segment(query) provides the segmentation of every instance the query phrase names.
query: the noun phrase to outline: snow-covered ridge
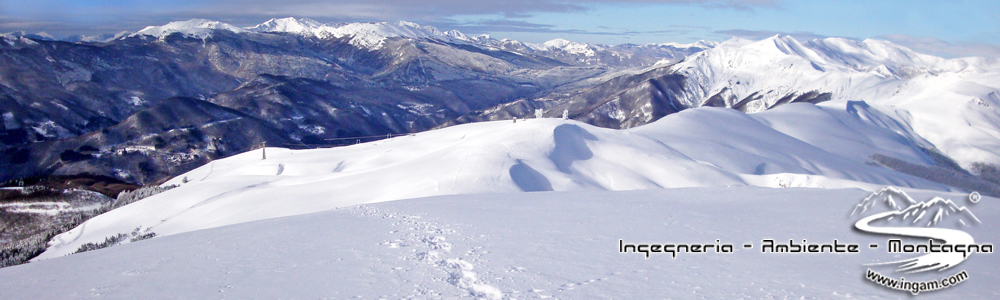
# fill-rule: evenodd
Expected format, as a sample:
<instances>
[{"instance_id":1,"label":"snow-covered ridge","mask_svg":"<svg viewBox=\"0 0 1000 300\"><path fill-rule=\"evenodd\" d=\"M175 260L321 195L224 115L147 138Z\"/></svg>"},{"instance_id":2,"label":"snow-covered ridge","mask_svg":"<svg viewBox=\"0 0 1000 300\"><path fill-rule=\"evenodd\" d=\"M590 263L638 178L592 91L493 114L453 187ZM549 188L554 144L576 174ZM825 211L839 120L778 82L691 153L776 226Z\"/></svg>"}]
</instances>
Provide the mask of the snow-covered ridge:
<instances>
[{"instance_id":1,"label":"snow-covered ridge","mask_svg":"<svg viewBox=\"0 0 1000 300\"><path fill-rule=\"evenodd\" d=\"M654 123L628 130L612 130L560 119L536 119L465 124L381 141L328 149L298 150L268 148L266 161L258 150L218 160L167 181L181 186L97 217L59 237L42 259L70 254L86 242L101 242L105 237L139 228L149 228L159 236L283 216L289 216L366 203L440 195L553 191L632 190L689 187L716 187L739 186L841 188L856 187L872 190L888 185L940 190L953 188L867 164L869 155L880 153L921 165L931 164L931 158L890 130L840 109L823 108L808 104L794 104L753 116L722 108L697 108L670 115ZM729 126L740 126L740 131L729 130Z\"/></svg>"}]
</instances>

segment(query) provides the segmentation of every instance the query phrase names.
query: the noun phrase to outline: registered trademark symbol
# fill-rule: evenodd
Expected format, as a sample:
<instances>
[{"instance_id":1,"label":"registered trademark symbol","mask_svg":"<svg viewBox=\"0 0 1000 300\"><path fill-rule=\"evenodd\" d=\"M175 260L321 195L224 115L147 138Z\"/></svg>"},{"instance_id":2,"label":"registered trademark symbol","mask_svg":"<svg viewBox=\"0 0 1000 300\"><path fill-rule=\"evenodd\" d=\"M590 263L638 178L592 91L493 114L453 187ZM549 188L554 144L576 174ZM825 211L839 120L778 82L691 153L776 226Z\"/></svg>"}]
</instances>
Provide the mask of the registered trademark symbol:
<instances>
[{"instance_id":1,"label":"registered trademark symbol","mask_svg":"<svg viewBox=\"0 0 1000 300\"><path fill-rule=\"evenodd\" d=\"M976 191L971 192L968 197L970 202L974 203L978 203L980 201L981 197L981 195Z\"/></svg>"}]
</instances>

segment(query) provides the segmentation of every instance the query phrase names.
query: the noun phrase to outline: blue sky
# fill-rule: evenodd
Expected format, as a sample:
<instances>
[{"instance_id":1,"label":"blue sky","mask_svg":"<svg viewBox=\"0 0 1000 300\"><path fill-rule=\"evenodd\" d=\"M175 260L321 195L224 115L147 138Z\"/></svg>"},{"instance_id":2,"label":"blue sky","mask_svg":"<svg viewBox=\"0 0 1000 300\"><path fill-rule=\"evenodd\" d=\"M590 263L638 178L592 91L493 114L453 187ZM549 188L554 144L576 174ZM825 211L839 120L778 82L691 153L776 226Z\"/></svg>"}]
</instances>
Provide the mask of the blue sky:
<instances>
[{"instance_id":1,"label":"blue sky","mask_svg":"<svg viewBox=\"0 0 1000 300\"><path fill-rule=\"evenodd\" d=\"M777 34L787 34L802 39L834 36L861 39L872 38L889 40L925 52L950 57L972 55L1000 57L1000 19L994 15L1000 8L1000 1L911 1L893 0L877 1L687 0L516 0L487 2L462 0L283 0L211 0L203 1L181 0L51 0L17 1L1 0L0 5L0 32L24 30L30 32L45 31L57 37L78 34L112 33L124 30L134 31L146 26L193 18L208 18L245 26L262 22L272 17L308 17L322 22L408 20L435 26L442 30L457 29L468 34L488 33L499 38L511 38L529 42L540 42L555 38L601 44L679 42L691 42L701 39L720 41L733 37L760 38Z\"/></svg>"}]
</instances>

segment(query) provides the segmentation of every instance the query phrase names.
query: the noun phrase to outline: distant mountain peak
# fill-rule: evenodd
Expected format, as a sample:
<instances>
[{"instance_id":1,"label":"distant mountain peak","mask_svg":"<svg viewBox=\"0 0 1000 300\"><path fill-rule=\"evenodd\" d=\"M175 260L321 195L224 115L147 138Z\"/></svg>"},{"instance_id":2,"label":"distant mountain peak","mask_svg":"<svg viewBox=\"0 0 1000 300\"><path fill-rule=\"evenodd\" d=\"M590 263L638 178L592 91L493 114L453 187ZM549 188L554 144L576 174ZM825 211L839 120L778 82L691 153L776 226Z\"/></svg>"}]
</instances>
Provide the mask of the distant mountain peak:
<instances>
[{"instance_id":1,"label":"distant mountain peak","mask_svg":"<svg viewBox=\"0 0 1000 300\"><path fill-rule=\"evenodd\" d=\"M132 34L132 32L126 31L122 31L115 34L111 34L89 35L76 35L67 37L62 40L70 42L79 42L102 43L107 42L121 38Z\"/></svg>"},{"instance_id":2,"label":"distant mountain peak","mask_svg":"<svg viewBox=\"0 0 1000 300\"><path fill-rule=\"evenodd\" d=\"M845 69L852 69L865 72L883 65L891 69L897 66L907 66L918 69L931 69L942 68L951 71L959 71L967 65L956 60L951 60L924 54L918 53L906 47L898 45L888 41L867 39L861 40L834 37L801 41L787 35L775 35L770 37L756 41L737 38L733 38L720 44L716 53L706 53L706 55L723 55L727 56L740 55L744 56L753 55L760 62L766 64L770 61L789 58L797 58L819 65L829 65Z\"/></svg>"},{"instance_id":3,"label":"distant mountain peak","mask_svg":"<svg viewBox=\"0 0 1000 300\"><path fill-rule=\"evenodd\" d=\"M307 33L313 34L315 30L323 26L323 24L314 20L306 18L300 18L288 17L286 18L273 18L265 22L245 29L255 32L285 32L302 34Z\"/></svg>"},{"instance_id":4,"label":"distant mountain peak","mask_svg":"<svg viewBox=\"0 0 1000 300\"><path fill-rule=\"evenodd\" d=\"M589 44L574 42L564 39L558 38L556 39L550 40L543 43L544 47L544 50L549 50L558 49L571 54L582 55L589 57L595 56L597 50L601 50L597 46Z\"/></svg>"},{"instance_id":5,"label":"distant mountain peak","mask_svg":"<svg viewBox=\"0 0 1000 300\"><path fill-rule=\"evenodd\" d=\"M350 23L337 27L325 27L324 31L333 36L338 38L351 36L351 44L360 47L372 49L377 49L381 48L385 40L392 37L415 38L442 37L446 36L442 32L431 26L422 26L412 22L404 21L397 21L395 22Z\"/></svg>"},{"instance_id":6,"label":"distant mountain peak","mask_svg":"<svg viewBox=\"0 0 1000 300\"><path fill-rule=\"evenodd\" d=\"M718 45L718 42L710 41L701 40L694 42L685 44L673 42L661 43L657 46L668 47L672 47L680 49L691 48L701 48L705 49L712 48Z\"/></svg>"},{"instance_id":7,"label":"distant mountain peak","mask_svg":"<svg viewBox=\"0 0 1000 300\"><path fill-rule=\"evenodd\" d=\"M189 36L203 39L211 36L211 30L225 30L237 33L242 33L247 31L245 29L229 24L217 21L202 19L193 19L184 21L176 21L160 26L149 26L131 35L132 36L150 36L162 38L175 33L180 33Z\"/></svg>"},{"instance_id":8,"label":"distant mountain peak","mask_svg":"<svg viewBox=\"0 0 1000 300\"><path fill-rule=\"evenodd\" d=\"M549 47L558 48L562 48L567 46L571 44L573 44L574 43L570 41L565 39L560 38L556 38L545 42L542 44Z\"/></svg>"},{"instance_id":9,"label":"distant mountain peak","mask_svg":"<svg viewBox=\"0 0 1000 300\"><path fill-rule=\"evenodd\" d=\"M43 40L52 41L56 39L49 34L43 31L35 33L28 33L24 31L14 31L16 32L11 32L0 34L0 36L7 37L14 39L21 38L27 38L39 40Z\"/></svg>"},{"instance_id":10,"label":"distant mountain peak","mask_svg":"<svg viewBox=\"0 0 1000 300\"><path fill-rule=\"evenodd\" d=\"M457 30L450 30L442 33L445 34L443 35L453 38L466 41L473 40L461 32Z\"/></svg>"}]
</instances>

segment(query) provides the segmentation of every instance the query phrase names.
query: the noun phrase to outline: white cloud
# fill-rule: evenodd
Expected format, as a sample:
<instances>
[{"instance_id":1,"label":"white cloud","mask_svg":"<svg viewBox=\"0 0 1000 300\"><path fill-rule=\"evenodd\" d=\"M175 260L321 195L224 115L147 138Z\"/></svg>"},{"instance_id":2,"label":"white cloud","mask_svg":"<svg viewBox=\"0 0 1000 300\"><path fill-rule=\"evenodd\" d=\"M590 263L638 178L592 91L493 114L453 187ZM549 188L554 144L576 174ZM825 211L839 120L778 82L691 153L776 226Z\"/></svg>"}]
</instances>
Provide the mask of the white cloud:
<instances>
[{"instance_id":1,"label":"white cloud","mask_svg":"<svg viewBox=\"0 0 1000 300\"><path fill-rule=\"evenodd\" d=\"M912 49L918 52L951 58L958 57L977 56L995 58L1000 58L1000 46L988 44L967 42L963 43L955 43L933 38L923 37L917 37L900 34L891 34L877 37Z\"/></svg>"},{"instance_id":2,"label":"white cloud","mask_svg":"<svg viewBox=\"0 0 1000 300\"><path fill-rule=\"evenodd\" d=\"M801 41L826 38L829 36L826 36L810 32L798 31L800 32L785 32L781 31L759 30L728 29L730 30L723 30L712 32L715 34L725 38L736 37L754 40L764 39L776 35L787 35Z\"/></svg>"}]
</instances>

